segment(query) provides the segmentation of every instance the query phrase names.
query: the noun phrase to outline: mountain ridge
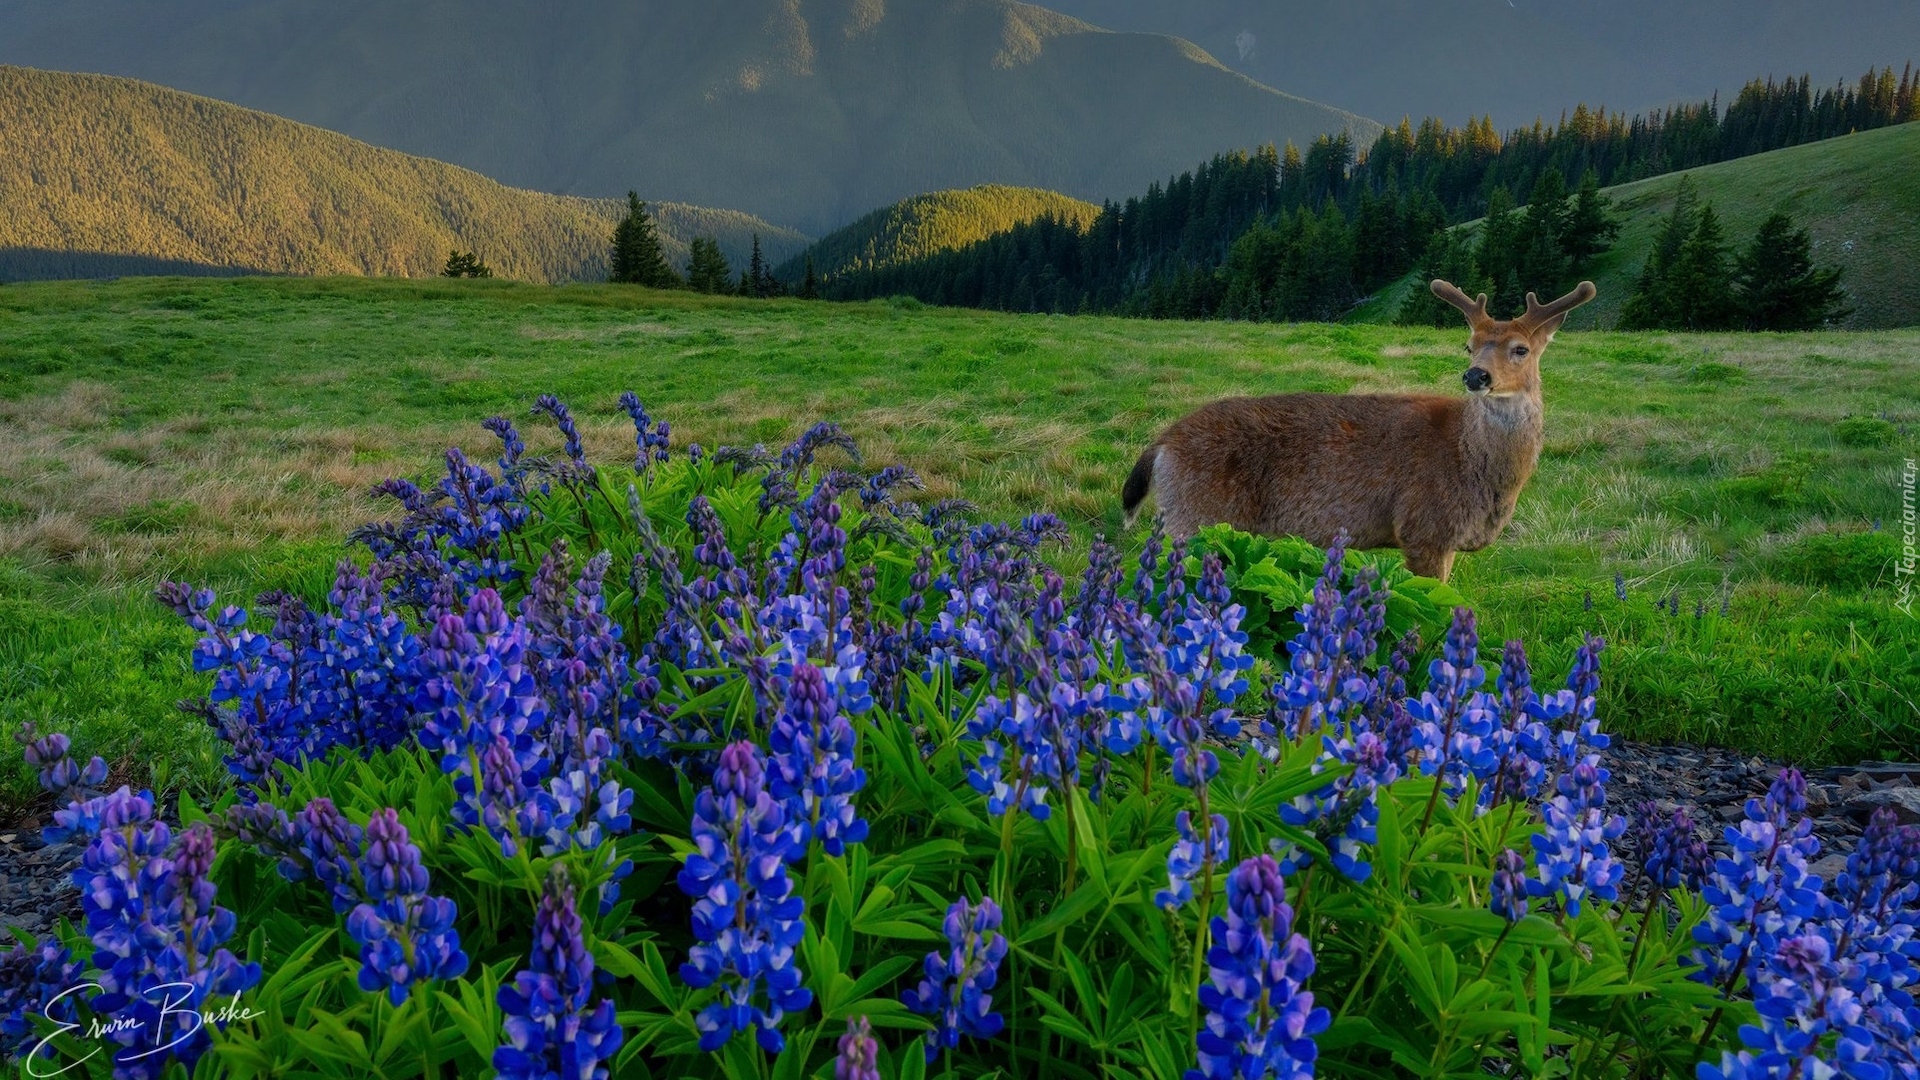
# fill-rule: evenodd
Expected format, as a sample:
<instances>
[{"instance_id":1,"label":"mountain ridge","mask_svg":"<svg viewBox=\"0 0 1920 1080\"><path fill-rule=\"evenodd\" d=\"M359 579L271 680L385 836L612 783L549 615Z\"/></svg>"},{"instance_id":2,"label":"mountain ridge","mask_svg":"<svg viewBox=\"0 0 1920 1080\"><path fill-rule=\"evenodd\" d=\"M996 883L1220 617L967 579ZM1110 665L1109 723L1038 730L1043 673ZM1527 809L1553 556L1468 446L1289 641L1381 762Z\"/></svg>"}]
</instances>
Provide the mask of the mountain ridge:
<instances>
[{"instance_id":1,"label":"mountain ridge","mask_svg":"<svg viewBox=\"0 0 1920 1080\"><path fill-rule=\"evenodd\" d=\"M96 268L100 277L144 265L177 273L194 266L202 272L425 276L438 273L450 249L474 250L502 276L546 282L603 278L612 227L623 207L620 202L551 195L507 187L471 170L366 144L335 132L139 80L0 65L0 280ZM737 212L663 202L655 207L668 258L683 263L692 237L715 235L735 266L743 264L754 232L777 258L799 250L808 238Z\"/></svg>"},{"instance_id":2,"label":"mountain ridge","mask_svg":"<svg viewBox=\"0 0 1920 1080\"><path fill-rule=\"evenodd\" d=\"M1233 71L1192 42L1166 36L1108 31L1044 8L1002 0L962 0L910 5L874 0L716 0L709 2L582 0L555 9L527 0L425 0L399 5L362 0L190 0L158 12L140 0L0 0L10 23L0 61L137 77L313 124L374 143L468 167L515 187L609 198L634 187L666 200L733 207L817 235L912 194L991 183L1045 188L1092 201L1133 192L1227 146L1307 141L1324 132L1348 129L1363 146L1380 128L1365 117L1283 93Z\"/></svg>"}]
</instances>

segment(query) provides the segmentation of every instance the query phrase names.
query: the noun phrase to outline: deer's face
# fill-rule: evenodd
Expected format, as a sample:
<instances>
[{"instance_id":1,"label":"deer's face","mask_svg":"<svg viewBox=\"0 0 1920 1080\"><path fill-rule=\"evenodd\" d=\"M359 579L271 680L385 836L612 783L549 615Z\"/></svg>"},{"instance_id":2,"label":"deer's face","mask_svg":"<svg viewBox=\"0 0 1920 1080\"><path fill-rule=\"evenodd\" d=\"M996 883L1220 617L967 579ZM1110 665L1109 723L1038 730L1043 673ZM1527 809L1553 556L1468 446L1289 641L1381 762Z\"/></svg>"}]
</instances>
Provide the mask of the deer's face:
<instances>
[{"instance_id":1,"label":"deer's face","mask_svg":"<svg viewBox=\"0 0 1920 1080\"><path fill-rule=\"evenodd\" d=\"M1462 376L1468 393L1498 397L1516 394L1537 394L1539 390L1539 358L1553 333L1530 333L1515 320L1502 322L1488 321L1473 329L1467 348L1471 363Z\"/></svg>"},{"instance_id":2,"label":"deer's face","mask_svg":"<svg viewBox=\"0 0 1920 1080\"><path fill-rule=\"evenodd\" d=\"M1539 359L1570 310L1592 299L1597 293L1591 282L1583 282L1567 295L1543 306L1532 292L1527 294L1527 311L1512 320L1496 320L1487 315L1485 293L1470 301L1460 289L1444 281L1435 279L1431 284L1434 294L1460 310L1466 317L1471 331L1467 349L1471 362L1462 377L1469 394L1498 397L1528 395L1537 397L1540 391Z\"/></svg>"}]
</instances>

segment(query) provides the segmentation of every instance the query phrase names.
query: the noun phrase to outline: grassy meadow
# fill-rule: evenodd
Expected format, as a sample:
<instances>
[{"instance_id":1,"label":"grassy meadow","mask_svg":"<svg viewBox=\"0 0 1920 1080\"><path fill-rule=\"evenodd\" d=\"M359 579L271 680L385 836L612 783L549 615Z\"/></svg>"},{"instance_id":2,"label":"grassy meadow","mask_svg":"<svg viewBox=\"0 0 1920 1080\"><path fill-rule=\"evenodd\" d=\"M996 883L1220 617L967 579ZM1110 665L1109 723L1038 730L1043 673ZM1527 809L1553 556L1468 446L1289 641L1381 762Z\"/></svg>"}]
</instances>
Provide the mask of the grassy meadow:
<instances>
[{"instance_id":1,"label":"grassy meadow","mask_svg":"<svg viewBox=\"0 0 1920 1080\"><path fill-rule=\"evenodd\" d=\"M210 584L237 604L272 586L323 595L350 526L385 511L366 491L388 475L427 476L451 443L490 459L497 451L478 421L494 412L523 417L535 394L552 391L573 405L597 461L630 455L632 429L614 399L629 387L672 424L675 444L784 443L816 418L843 423L873 463L910 463L936 497L965 496L995 516L1052 508L1081 534L1121 533L1117 488L1135 454L1162 424L1214 396L1294 390L1458 392L1462 333L1376 326L1167 323L926 309L909 302L839 305L718 299L607 286L338 279L141 280L0 287L0 732L30 720L73 732L79 752L106 754L129 779L202 787L220 778L217 741L172 703L205 690L188 665L192 635L147 595L165 577ZM1812 763L1920 753L1920 622L1893 606L1900 463L1920 445L1920 330L1782 335L1564 334L1545 358L1548 446L1511 527L1490 550L1460 556L1453 581L1481 610L1484 642L1524 637L1546 678L1557 679L1583 630L1608 638L1601 708L1611 730L1645 738L1713 742ZM0 778L0 821L31 795L31 779L11 754ZM558 447L550 427L520 420L535 453Z\"/></svg>"}]
</instances>

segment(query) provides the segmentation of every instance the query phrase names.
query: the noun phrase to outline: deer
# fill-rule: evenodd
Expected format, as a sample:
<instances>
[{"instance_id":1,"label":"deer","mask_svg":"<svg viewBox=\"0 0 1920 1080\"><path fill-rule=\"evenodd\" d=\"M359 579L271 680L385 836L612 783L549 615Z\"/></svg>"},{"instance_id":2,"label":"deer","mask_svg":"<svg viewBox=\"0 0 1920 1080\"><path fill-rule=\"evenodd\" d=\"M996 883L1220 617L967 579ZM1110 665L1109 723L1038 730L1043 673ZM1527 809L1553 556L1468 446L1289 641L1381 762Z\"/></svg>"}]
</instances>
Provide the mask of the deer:
<instances>
[{"instance_id":1,"label":"deer","mask_svg":"<svg viewBox=\"0 0 1920 1080\"><path fill-rule=\"evenodd\" d=\"M1544 305L1529 291L1524 314L1505 321L1490 317L1484 292L1472 301L1450 282L1434 279L1431 292L1464 314L1470 330L1465 395L1296 393L1216 400L1174 422L1140 455L1122 488L1122 504L1129 524L1152 489L1167 533L1184 538L1215 522L1265 536L1296 535L1324 548L1344 532L1351 549L1399 548L1412 574L1448 581L1457 551L1478 551L1497 539L1513 516L1520 493L1535 471L1544 436L1539 360L1569 312L1596 297L1590 280Z\"/></svg>"}]
</instances>

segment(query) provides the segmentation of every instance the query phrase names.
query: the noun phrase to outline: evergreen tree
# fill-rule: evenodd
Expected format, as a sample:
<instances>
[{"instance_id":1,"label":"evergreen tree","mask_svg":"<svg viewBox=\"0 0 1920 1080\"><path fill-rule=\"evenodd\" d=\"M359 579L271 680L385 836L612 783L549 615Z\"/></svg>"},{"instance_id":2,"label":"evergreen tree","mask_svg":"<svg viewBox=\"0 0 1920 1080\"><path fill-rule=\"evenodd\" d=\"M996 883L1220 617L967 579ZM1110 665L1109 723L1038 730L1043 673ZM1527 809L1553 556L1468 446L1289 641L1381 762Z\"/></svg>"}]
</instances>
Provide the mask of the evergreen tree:
<instances>
[{"instance_id":1,"label":"evergreen tree","mask_svg":"<svg viewBox=\"0 0 1920 1080\"><path fill-rule=\"evenodd\" d=\"M1525 289L1557 295L1567 283L1568 260L1562 250L1562 239L1568 214L1567 199L1564 178L1558 169L1549 167L1536 179L1526 210L1521 217L1518 240L1519 249L1514 267L1516 275Z\"/></svg>"},{"instance_id":2,"label":"evergreen tree","mask_svg":"<svg viewBox=\"0 0 1920 1080\"><path fill-rule=\"evenodd\" d=\"M1601 194L1597 171L1589 168L1583 176L1579 189L1567 212L1560 236L1560 246L1575 273L1584 272L1595 257L1609 249L1620 230L1620 223L1611 212L1611 200Z\"/></svg>"},{"instance_id":3,"label":"evergreen tree","mask_svg":"<svg viewBox=\"0 0 1920 1080\"><path fill-rule=\"evenodd\" d=\"M753 233L749 265L743 270L739 287L740 295L764 299L780 295L782 290L778 281L773 277L770 265L763 256L758 233Z\"/></svg>"},{"instance_id":4,"label":"evergreen tree","mask_svg":"<svg viewBox=\"0 0 1920 1080\"><path fill-rule=\"evenodd\" d=\"M804 300L813 300L819 298L818 280L816 274L812 257L810 253L805 257L804 274L798 296Z\"/></svg>"},{"instance_id":5,"label":"evergreen tree","mask_svg":"<svg viewBox=\"0 0 1920 1080\"><path fill-rule=\"evenodd\" d=\"M1673 266L1670 283L1674 327L1691 330L1725 329L1732 324L1734 313L1731 291L1732 281L1728 259L1729 249L1711 203L1702 206L1695 228L1682 248Z\"/></svg>"},{"instance_id":6,"label":"evergreen tree","mask_svg":"<svg viewBox=\"0 0 1920 1080\"><path fill-rule=\"evenodd\" d=\"M1524 291L1519 282L1520 245L1523 223L1509 190L1502 185L1495 188L1490 197L1476 253L1476 261L1484 278L1493 284L1489 311L1499 317L1510 315L1524 304Z\"/></svg>"},{"instance_id":7,"label":"evergreen tree","mask_svg":"<svg viewBox=\"0 0 1920 1080\"><path fill-rule=\"evenodd\" d=\"M1460 312L1432 294L1429 283L1437 278L1454 284L1470 297L1492 292L1491 283L1481 275L1475 264L1473 249L1462 235L1450 229L1434 233L1421 260L1414 285L1400 307L1396 320L1400 324L1446 328L1458 326Z\"/></svg>"},{"instance_id":8,"label":"evergreen tree","mask_svg":"<svg viewBox=\"0 0 1920 1080\"><path fill-rule=\"evenodd\" d=\"M637 284L658 288L678 287L683 282L667 262L652 219L636 192L630 192L628 198L628 212L617 225L613 237L609 281L617 283Z\"/></svg>"},{"instance_id":9,"label":"evergreen tree","mask_svg":"<svg viewBox=\"0 0 1920 1080\"><path fill-rule=\"evenodd\" d=\"M1623 307L1618 328L1625 330L1672 328L1680 324L1674 303L1673 275L1683 247L1694 230L1698 197L1690 178L1683 177L1675 189L1675 205L1655 238L1654 245L1636 282L1635 290Z\"/></svg>"},{"instance_id":10,"label":"evergreen tree","mask_svg":"<svg viewBox=\"0 0 1920 1080\"><path fill-rule=\"evenodd\" d=\"M450 254L441 272L442 276L452 278L492 278L493 273L490 267L480 260L476 252L463 252L455 248Z\"/></svg>"},{"instance_id":11,"label":"evergreen tree","mask_svg":"<svg viewBox=\"0 0 1920 1080\"><path fill-rule=\"evenodd\" d=\"M1755 330L1812 330L1850 314L1839 284L1840 268L1816 268L1812 262L1810 237L1805 229L1796 229L1788 214L1776 212L1763 222L1749 246L1737 257L1734 278L1734 301L1745 327Z\"/></svg>"},{"instance_id":12,"label":"evergreen tree","mask_svg":"<svg viewBox=\"0 0 1920 1080\"><path fill-rule=\"evenodd\" d=\"M710 294L731 292L731 281L730 270L715 238L696 238L691 242L687 282L688 286L696 291Z\"/></svg>"}]
</instances>

